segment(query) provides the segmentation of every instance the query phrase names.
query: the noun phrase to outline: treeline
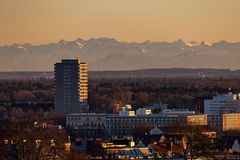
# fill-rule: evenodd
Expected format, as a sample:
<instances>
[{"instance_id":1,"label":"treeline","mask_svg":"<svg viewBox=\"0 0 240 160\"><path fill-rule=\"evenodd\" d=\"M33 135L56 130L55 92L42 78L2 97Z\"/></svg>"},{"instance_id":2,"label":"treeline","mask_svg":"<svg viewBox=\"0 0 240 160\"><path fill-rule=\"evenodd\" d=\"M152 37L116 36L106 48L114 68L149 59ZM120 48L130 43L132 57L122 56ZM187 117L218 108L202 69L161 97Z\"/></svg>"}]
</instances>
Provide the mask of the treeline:
<instances>
[{"instance_id":1,"label":"treeline","mask_svg":"<svg viewBox=\"0 0 240 160\"><path fill-rule=\"evenodd\" d=\"M233 93L236 93L240 91L240 79L225 79L217 78L218 79L203 78L198 79L180 78L120 78L110 79L89 79L89 102L91 111L98 112L111 112L118 111L124 104L131 104L135 108L142 107L146 105L151 105L155 103L160 104L169 104L169 107L174 108L194 108L194 100L199 97L206 97L218 94L227 93L230 87ZM54 99L53 79L37 78L39 79L22 79L0 80L0 107L9 103L44 103L48 102L53 103Z\"/></svg>"},{"instance_id":2,"label":"treeline","mask_svg":"<svg viewBox=\"0 0 240 160\"><path fill-rule=\"evenodd\" d=\"M167 104L171 108L184 108L195 109L194 103L196 99L213 96L217 94L227 93L230 87L233 93L236 93L240 91L240 79L225 79L217 78L219 79L202 78L198 79L180 78L174 78L170 79L166 78L126 78L122 79L95 79L90 81L89 94L89 103L93 110L101 112L105 111L110 112L118 110L122 105L127 104L132 104L134 108L142 107L146 105L150 105L155 103L160 104Z\"/></svg>"},{"instance_id":3,"label":"treeline","mask_svg":"<svg viewBox=\"0 0 240 160\"><path fill-rule=\"evenodd\" d=\"M20 102L24 103L33 102L38 102L36 103L43 102L53 102L54 99L53 80L49 79L41 78L37 79L14 79L0 80L0 103L9 102L13 103Z\"/></svg>"}]
</instances>

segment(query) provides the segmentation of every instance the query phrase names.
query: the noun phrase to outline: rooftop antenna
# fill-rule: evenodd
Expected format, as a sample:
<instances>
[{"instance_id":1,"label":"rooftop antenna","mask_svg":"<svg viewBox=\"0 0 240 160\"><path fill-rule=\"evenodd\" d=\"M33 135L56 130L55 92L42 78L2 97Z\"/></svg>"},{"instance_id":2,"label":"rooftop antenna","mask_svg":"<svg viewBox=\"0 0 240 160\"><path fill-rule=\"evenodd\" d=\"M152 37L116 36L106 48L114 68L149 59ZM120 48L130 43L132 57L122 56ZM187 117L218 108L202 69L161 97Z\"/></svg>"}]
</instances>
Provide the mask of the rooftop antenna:
<instances>
[{"instance_id":1,"label":"rooftop antenna","mask_svg":"<svg viewBox=\"0 0 240 160\"><path fill-rule=\"evenodd\" d=\"M229 82L229 86L228 93L231 94L232 94L231 82Z\"/></svg>"}]
</instances>

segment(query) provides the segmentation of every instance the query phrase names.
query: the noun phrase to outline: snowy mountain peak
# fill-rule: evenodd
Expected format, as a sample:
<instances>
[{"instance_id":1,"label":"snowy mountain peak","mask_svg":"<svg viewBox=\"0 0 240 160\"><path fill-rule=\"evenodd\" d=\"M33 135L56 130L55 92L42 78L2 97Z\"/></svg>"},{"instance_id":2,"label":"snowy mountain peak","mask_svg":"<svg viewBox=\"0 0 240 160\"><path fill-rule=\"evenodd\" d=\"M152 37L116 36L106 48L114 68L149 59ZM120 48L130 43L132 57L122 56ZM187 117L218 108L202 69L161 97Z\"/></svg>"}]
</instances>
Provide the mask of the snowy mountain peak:
<instances>
[{"instance_id":1,"label":"snowy mountain peak","mask_svg":"<svg viewBox=\"0 0 240 160\"><path fill-rule=\"evenodd\" d=\"M13 44L12 47L14 47L20 50L24 50L24 51L27 51L27 48L26 48L27 46L25 44ZM26 46L26 47L25 46Z\"/></svg>"},{"instance_id":2,"label":"snowy mountain peak","mask_svg":"<svg viewBox=\"0 0 240 160\"><path fill-rule=\"evenodd\" d=\"M198 46L199 44L199 42L195 41L191 41L186 44L191 47L194 46Z\"/></svg>"},{"instance_id":3,"label":"snowy mountain peak","mask_svg":"<svg viewBox=\"0 0 240 160\"><path fill-rule=\"evenodd\" d=\"M57 42L59 45L66 44L69 42L67 41L66 41L63 39Z\"/></svg>"},{"instance_id":4,"label":"snowy mountain peak","mask_svg":"<svg viewBox=\"0 0 240 160\"><path fill-rule=\"evenodd\" d=\"M199 44L202 46L211 46L211 44L205 41L203 41Z\"/></svg>"},{"instance_id":5,"label":"snowy mountain peak","mask_svg":"<svg viewBox=\"0 0 240 160\"><path fill-rule=\"evenodd\" d=\"M19 44L0 46L0 68L4 71L41 71L45 70L48 71L53 69L53 64L64 58L72 58L79 57L85 62L89 63L90 70L122 70L137 69L143 65L147 68L224 68L239 69L239 64L240 58L239 54L240 48L240 43L229 43L225 41L216 42L211 45L205 41L201 42L193 41L186 43L182 39L172 42L157 42L147 41L142 43L132 42L121 42L111 38L93 38L88 40L84 40L79 38L72 41L61 40L56 43L52 43L39 45L23 44ZM15 65L13 66L9 61L13 61ZM21 63L26 61L30 63ZM13 59L12 57L18 57Z\"/></svg>"},{"instance_id":6,"label":"snowy mountain peak","mask_svg":"<svg viewBox=\"0 0 240 160\"><path fill-rule=\"evenodd\" d=\"M19 49L23 49L25 48L21 45L17 45L15 46Z\"/></svg>"},{"instance_id":7,"label":"snowy mountain peak","mask_svg":"<svg viewBox=\"0 0 240 160\"><path fill-rule=\"evenodd\" d=\"M184 40L180 39L176 41L173 43L180 45L186 46L186 44Z\"/></svg>"},{"instance_id":8,"label":"snowy mountain peak","mask_svg":"<svg viewBox=\"0 0 240 160\"><path fill-rule=\"evenodd\" d=\"M80 49L84 47L84 45L79 41L75 41L75 42Z\"/></svg>"},{"instance_id":9,"label":"snowy mountain peak","mask_svg":"<svg viewBox=\"0 0 240 160\"><path fill-rule=\"evenodd\" d=\"M196 41L191 41L186 43L189 47L202 46L211 46L211 44L209 42L205 41L200 42Z\"/></svg>"}]
</instances>

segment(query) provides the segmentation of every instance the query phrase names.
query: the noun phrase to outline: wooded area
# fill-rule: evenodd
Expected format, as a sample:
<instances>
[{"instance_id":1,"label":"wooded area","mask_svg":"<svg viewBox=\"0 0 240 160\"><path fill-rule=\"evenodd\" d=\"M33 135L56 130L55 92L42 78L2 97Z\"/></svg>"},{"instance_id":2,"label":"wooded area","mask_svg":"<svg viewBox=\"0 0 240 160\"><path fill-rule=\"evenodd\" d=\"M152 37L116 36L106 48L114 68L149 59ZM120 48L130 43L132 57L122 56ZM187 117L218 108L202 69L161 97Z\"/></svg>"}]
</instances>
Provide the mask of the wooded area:
<instances>
[{"instance_id":1,"label":"wooded area","mask_svg":"<svg viewBox=\"0 0 240 160\"><path fill-rule=\"evenodd\" d=\"M110 79L89 79L89 103L92 112L111 112L118 111L120 107L126 104L132 104L133 108L138 108L146 105L159 104L168 104L170 108L194 108L195 98L207 97L228 92L229 88L232 88L232 92L236 93L240 91L240 79L204 78L128 78L114 78ZM54 90L53 86L54 82L52 79L39 78L37 79L12 79L0 80L0 105L2 110L13 108L15 103L22 103L26 104L33 103L49 103L53 105L54 99Z\"/></svg>"}]
</instances>

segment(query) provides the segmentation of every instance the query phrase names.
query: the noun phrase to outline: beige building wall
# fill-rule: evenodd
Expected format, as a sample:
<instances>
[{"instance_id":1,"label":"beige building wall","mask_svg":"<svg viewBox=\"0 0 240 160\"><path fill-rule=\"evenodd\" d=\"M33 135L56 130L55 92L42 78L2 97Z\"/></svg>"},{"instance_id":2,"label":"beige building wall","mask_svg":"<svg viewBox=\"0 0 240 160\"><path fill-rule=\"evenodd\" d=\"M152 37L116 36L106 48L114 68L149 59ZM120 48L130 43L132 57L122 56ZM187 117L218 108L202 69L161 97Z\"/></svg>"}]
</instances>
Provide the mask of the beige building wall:
<instances>
[{"instance_id":1,"label":"beige building wall","mask_svg":"<svg viewBox=\"0 0 240 160\"><path fill-rule=\"evenodd\" d=\"M187 117L187 124L194 125L207 125L208 123L207 115L190 115L188 116Z\"/></svg>"},{"instance_id":2,"label":"beige building wall","mask_svg":"<svg viewBox=\"0 0 240 160\"><path fill-rule=\"evenodd\" d=\"M79 89L80 97L79 95L80 101L81 102L86 102L88 99L88 65L85 63L80 63L80 78L79 85L80 85Z\"/></svg>"},{"instance_id":3,"label":"beige building wall","mask_svg":"<svg viewBox=\"0 0 240 160\"><path fill-rule=\"evenodd\" d=\"M240 130L240 113L236 113L232 114L223 114L223 131L234 130Z\"/></svg>"}]
</instances>

